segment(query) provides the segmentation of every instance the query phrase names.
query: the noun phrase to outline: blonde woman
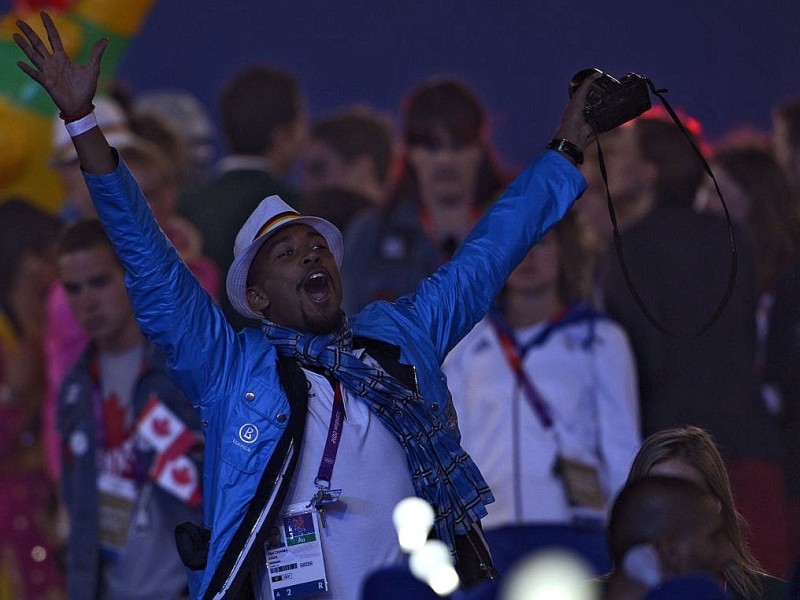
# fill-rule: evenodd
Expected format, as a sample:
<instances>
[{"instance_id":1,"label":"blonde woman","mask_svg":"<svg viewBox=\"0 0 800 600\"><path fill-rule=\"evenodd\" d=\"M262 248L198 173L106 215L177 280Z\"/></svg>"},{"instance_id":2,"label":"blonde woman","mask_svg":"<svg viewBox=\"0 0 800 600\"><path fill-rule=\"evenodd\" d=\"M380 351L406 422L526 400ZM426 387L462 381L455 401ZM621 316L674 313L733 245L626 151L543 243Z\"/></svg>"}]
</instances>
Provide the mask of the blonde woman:
<instances>
[{"instance_id":1,"label":"blonde woman","mask_svg":"<svg viewBox=\"0 0 800 600\"><path fill-rule=\"evenodd\" d=\"M785 583L766 574L752 554L745 539L747 524L736 510L728 474L722 457L711 435L704 429L692 426L661 430L651 435L645 440L635 458L628 479L629 483L651 475L683 477L695 482L712 493L719 502L726 534L733 549L734 558L724 569L726 589L730 597L741 600L759 600L782 599L786 597L786 587Z\"/></svg>"}]
</instances>

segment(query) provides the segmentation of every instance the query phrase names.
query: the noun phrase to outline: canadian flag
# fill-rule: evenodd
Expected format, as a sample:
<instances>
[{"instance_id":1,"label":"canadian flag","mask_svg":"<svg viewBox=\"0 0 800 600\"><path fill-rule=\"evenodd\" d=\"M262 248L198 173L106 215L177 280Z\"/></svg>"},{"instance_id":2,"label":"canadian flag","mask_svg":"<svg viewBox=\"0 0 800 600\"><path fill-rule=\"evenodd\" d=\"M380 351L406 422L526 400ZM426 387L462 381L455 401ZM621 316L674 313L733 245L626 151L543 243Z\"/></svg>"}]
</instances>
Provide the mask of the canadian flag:
<instances>
[{"instance_id":1,"label":"canadian flag","mask_svg":"<svg viewBox=\"0 0 800 600\"><path fill-rule=\"evenodd\" d=\"M189 450L201 441L200 437L192 431L167 407L162 403L156 394L151 394L139 419L136 429L138 437L154 450L156 454L151 471L151 478L163 488L193 506L200 502L200 488L197 467L186 455Z\"/></svg>"},{"instance_id":2,"label":"canadian flag","mask_svg":"<svg viewBox=\"0 0 800 600\"><path fill-rule=\"evenodd\" d=\"M194 436L174 413L161 402L157 394L152 393L142 412L137 425L137 435L144 441L157 453L162 453L188 434L194 441Z\"/></svg>"},{"instance_id":3,"label":"canadian flag","mask_svg":"<svg viewBox=\"0 0 800 600\"><path fill-rule=\"evenodd\" d=\"M154 481L162 488L185 502L190 506L197 506L200 502L201 496L198 469L195 463L185 455L180 455L172 459L163 462L159 471L154 475Z\"/></svg>"}]
</instances>

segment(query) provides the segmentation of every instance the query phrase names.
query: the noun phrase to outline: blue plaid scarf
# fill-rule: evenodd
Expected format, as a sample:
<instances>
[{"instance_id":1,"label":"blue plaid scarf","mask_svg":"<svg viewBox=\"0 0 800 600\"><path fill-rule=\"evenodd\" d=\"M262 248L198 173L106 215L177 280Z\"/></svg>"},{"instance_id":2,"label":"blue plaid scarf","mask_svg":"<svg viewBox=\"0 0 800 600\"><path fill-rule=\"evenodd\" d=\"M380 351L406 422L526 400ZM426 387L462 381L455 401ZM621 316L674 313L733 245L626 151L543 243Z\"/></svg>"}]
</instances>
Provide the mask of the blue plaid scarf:
<instances>
[{"instance_id":1,"label":"blue plaid scarf","mask_svg":"<svg viewBox=\"0 0 800 600\"><path fill-rule=\"evenodd\" d=\"M434 528L436 534L453 552L456 534L465 534L475 522L487 514L485 506L495 500L477 467L469 456L460 446L455 437L433 417L422 398L382 369L368 364L354 355L352 348L352 332L345 317L341 330L335 333L323 335L309 333L303 334L267 321L262 330L281 355L295 357L301 365L322 370L325 375L333 377L365 401L371 410L397 439L406 454L416 495L432 505L436 514Z\"/></svg>"}]
</instances>

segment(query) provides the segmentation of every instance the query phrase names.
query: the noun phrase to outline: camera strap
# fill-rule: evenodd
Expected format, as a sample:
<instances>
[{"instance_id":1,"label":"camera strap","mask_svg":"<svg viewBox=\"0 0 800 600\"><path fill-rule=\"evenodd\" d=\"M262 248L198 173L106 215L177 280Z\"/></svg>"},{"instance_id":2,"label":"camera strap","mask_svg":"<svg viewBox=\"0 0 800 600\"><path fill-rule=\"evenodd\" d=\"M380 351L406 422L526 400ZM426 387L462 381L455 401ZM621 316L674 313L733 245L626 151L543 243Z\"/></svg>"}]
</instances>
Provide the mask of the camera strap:
<instances>
[{"instance_id":1,"label":"camera strap","mask_svg":"<svg viewBox=\"0 0 800 600\"><path fill-rule=\"evenodd\" d=\"M730 269L726 288L717 306L697 331L688 335L679 335L669 329L654 316L639 294L627 266L624 255L621 238L608 184L607 172L598 135L595 136L598 153L598 161L606 191L608 208L613 227L613 239L616 252L625 281L635 301L647 319L657 330L670 337L680 339L693 339L702 335L718 320L732 295L735 284L737 272L737 253L731 217L716 179L708 163L690 134L664 96L667 90L657 90L649 78L644 78L652 93L657 96L669 114L686 138L696 154L706 173L712 180L718 197L723 208L728 227L731 256Z\"/></svg>"}]
</instances>

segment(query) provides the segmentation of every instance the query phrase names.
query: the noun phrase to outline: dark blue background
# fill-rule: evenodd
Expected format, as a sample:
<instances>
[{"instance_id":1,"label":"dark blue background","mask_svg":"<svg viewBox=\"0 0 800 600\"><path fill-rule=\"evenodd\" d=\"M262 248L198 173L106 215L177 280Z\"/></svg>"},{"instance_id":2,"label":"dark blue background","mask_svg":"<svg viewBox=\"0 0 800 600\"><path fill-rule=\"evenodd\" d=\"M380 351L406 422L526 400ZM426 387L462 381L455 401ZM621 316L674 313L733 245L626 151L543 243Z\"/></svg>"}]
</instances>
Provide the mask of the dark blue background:
<instances>
[{"instance_id":1,"label":"dark blue background","mask_svg":"<svg viewBox=\"0 0 800 600\"><path fill-rule=\"evenodd\" d=\"M768 129L771 106L800 90L796 80L800 66L800 8L795 1L712 0L610 1L429 0L425 2L342 1L304 0L289 1L239 0L159 0L121 66L120 77L138 91L167 87L183 87L196 93L216 115L215 97L220 84L235 70L258 60L296 71L304 88L312 115L319 115L352 102L366 102L396 115L401 96L410 87L430 74L449 73L463 76L476 87L492 111L494 138L502 157L510 166L519 166L537 153L551 136L566 99L567 82L577 69L595 65L618 77L631 70L651 77L658 86L669 88L669 100L700 119L709 138L717 139L731 128L746 124Z\"/></svg>"}]
</instances>

